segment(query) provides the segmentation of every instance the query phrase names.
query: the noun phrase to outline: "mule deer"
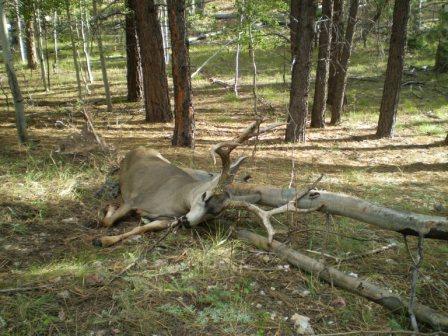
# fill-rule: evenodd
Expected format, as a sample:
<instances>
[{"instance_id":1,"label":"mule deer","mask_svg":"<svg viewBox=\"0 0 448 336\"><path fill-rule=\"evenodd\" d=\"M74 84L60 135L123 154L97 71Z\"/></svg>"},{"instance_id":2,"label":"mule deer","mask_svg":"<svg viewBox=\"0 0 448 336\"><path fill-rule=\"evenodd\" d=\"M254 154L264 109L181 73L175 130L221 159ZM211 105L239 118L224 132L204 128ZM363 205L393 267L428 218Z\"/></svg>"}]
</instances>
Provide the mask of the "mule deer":
<instances>
[{"instance_id":1,"label":"mule deer","mask_svg":"<svg viewBox=\"0 0 448 336\"><path fill-rule=\"evenodd\" d=\"M220 143L212 148L213 157L219 156L222 163L222 169L220 174L215 175L189 169L182 169L172 164L157 151L140 147L130 151L122 161L120 169L120 186L123 202L118 209L109 206L102 221L103 226L109 227L132 210L137 210L137 212L155 221L146 225L139 227L124 235L109 237L94 240L95 245L108 246L129 236L149 230L156 230L158 225L166 225L166 219L172 219L172 225L182 224L186 226L194 226L208 218L216 216L224 209L226 202L231 196L227 187L232 181L238 169L246 157L240 158L231 165L230 158L230 153L240 144L252 137L272 129L272 126L264 129L258 128L262 120L257 120L233 141Z\"/></svg>"}]
</instances>

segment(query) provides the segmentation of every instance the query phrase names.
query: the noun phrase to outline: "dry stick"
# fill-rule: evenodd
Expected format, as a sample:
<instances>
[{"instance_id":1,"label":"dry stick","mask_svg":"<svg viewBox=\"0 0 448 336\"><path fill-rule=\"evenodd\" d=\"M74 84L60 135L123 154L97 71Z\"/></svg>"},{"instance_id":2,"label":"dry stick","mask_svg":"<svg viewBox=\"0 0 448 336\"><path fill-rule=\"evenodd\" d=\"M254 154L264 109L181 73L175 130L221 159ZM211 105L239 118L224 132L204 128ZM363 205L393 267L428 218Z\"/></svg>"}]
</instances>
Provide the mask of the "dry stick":
<instances>
[{"instance_id":1,"label":"dry stick","mask_svg":"<svg viewBox=\"0 0 448 336\"><path fill-rule=\"evenodd\" d=\"M31 291L41 289L50 288L50 286L48 285L42 285L38 286L22 287L0 289L0 294L11 294L26 291Z\"/></svg>"},{"instance_id":2,"label":"dry stick","mask_svg":"<svg viewBox=\"0 0 448 336\"><path fill-rule=\"evenodd\" d=\"M423 261L423 236L421 233L418 238L418 252L417 261L414 260L408 246L406 236L404 236L406 243L407 250L413 262L412 273L411 290L408 309L412 327L415 332L419 332L419 330L416 318L414 311L415 302L416 298L416 290L418 278L418 273L421 265Z\"/></svg>"},{"instance_id":3,"label":"dry stick","mask_svg":"<svg viewBox=\"0 0 448 336\"><path fill-rule=\"evenodd\" d=\"M317 334L314 336L334 336L357 335L369 335L373 336L382 334L391 335L406 335L429 336L439 336L448 335L448 333L444 332L440 332L424 333L405 330L379 330L365 331L361 330L359 331L341 332L335 333L321 334Z\"/></svg>"},{"instance_id":4,"label":"dry stick","mask_svg":"<svg viewBox=\"0 0 448 336\"><path fill-rule=\"evenodd\" d=\"M249 242L259 248L267 251L271 251L283 258L293 265L305 271L313 274L317 274L319 278L331 284L361 296L381 305L388 309L394 313L401 314L407 310L406 300L394 294L389 290L370 283L365 280L347 275L333 267L327 266L305 255L298 252L275 240L274 239L270 245L268 240L262 236L247 230L238 230L236 234L237 238ZM448 330L448 316L436 311L429 307L415 302L413 311L418 321L426 323L430 325L437 330Z\"/></svg>"},{"instance_id":5,"label":"dry stick","mask_svg":"<svg viewBox=\"0 0 448 336\"><path fill-rule=\"evenodd\" d=\"M223 47L219 49L211 56L201 65L198 68L191 76L192 79L199 74L202 70L210 61L227 48L227 46L234 42L235 40L236 39L231 39L233 40L228 41Z\"/></svg>"},{"instance_id":6,"label":"dry stick","mask_svg":"<svg viewBox=\"0 0 448 336\"><path fill-rule=\"evenodd\" d=\"M349 261L363 257L368 256L382 252L391 249L396 248L399 246L395 243L391 243L387 245L377 248L367 252L351 256L349 256L345 258L339 258L339 262L342 262Z\"/></svg>"}]
</instances>

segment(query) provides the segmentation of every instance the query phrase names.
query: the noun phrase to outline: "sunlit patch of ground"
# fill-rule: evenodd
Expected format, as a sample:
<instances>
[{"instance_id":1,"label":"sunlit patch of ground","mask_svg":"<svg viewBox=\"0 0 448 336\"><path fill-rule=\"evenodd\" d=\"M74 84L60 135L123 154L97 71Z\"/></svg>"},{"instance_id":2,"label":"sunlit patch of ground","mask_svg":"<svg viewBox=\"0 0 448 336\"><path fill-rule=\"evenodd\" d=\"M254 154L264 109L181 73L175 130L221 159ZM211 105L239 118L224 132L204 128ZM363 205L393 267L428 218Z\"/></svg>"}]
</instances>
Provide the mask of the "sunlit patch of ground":
<instances>
[{"instance_id":1,"label":"sunlit patch of ground","mask_svg":"<svg viewBox=\"0 0 448 336\"><path fill-rule=\"evenodd\" d=\"M172 124L145 124L141 104L125 102L124 58L111 58L109 72L114 100L114 112L106 113L98 65L95 57L96 80L83 104L76 103L77 95L70 61L63 62L59 74L53 76L53 89L48 94L40 90L38 72L18 71L26 101L30 137L36 141L28 148L17 146L12 106L0 116L0 288L37 287L33 290L0 295L0 331L7 334L87 334L100 331L109 334L283 334L293 334L292 314L308 315L316 332L385 329L404 329L408 327L406 318L394 316L377 305L321 282L315 277L285 266L285 262L228 237L228 222L221 220L195 230L182 230L164 240L150 253L146 254L159 235L153 234L107 249L95 249L90 242L93 237L110 232L118 233L138 224L138 217L130 217L109 231L97 227L98 212L109 200L97 199L94 195L103 182L111 166L128 150L141 145L156 148L176 164L216 171L220 168L212 165L209 149L212 144L232 137L252 120L251 68L246 52L241 61L242 82L240 98L236 98L231 91L210 84L203 75L193 82L197 129L195 150L170 147ZM307 185L322 173L326 175L319 187L332 191L344 192L395 208L445 216L448 202L448 153L442 143L448 128L448 97L440 88L448 86L448 76L434 77L430 72L417 72L415 80L426 82L422 89L407 86L403 88L395 138L379 140L373 138L381 93L385 61L379 59L374 67L369 64L369 51L360 50L352 61L346 112L340 126L308 131L306 144L283 144L283 129L261 137L253 153L253 142L238 149L238 155L246 154L251 158L242 170L252 174L254 182L288 186L291 179L291 168L294 161L293 184L299 187ZM361 253L397 240L400 249L340 264L340 269L358 274L407 295L410 263L399 235L343 218L335 218L335 225L328 229L323 214L312 214L295 219L283 218L279 240L285 240L285 224L294 229L289 238L291 246L299 250L320 250L337 257ZM447 297L448 249L445 242L425 241L425 259L417 293L419 300L441 311L448 311ZM260 112L269 111L268 122L283 121L289 95L282 74L283 50L257 52L259 65L259 94L274 107L273 111L259 103ZM61 156L54 152L57 145L80 128L83 122L79 110L83 106L92 113L96 128L106 140L117 148L117 154L82 157ZM207 67L208 74L224 80L232 80L234 49L228 49ZM226 217L239 225L262 231L251 216L232 211ZM192 64L197 67L218 47L205 45L192 49ZM137 264L121 276L115 276L137 259ZM68 126L59 130L54 126L57 119ZM346 307L340 307L341 297ZM2 107L7 107L2 96Z\"/></svg>"}]
</instances>

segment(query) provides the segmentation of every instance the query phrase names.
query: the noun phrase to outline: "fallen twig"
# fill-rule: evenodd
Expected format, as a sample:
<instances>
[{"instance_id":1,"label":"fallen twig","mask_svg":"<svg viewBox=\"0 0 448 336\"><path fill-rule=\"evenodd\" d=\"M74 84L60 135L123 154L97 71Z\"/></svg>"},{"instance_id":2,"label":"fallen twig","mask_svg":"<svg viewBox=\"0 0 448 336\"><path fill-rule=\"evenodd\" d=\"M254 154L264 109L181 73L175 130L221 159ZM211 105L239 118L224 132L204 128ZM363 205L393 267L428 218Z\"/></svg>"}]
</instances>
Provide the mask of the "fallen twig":
<instances>
[{"instance_id":1,"label":"fallen twig","mask_svg":"<svg viewBox=\"0 0 448 336\"><path fill-rule=\"evenodd\" d=\"M49 285L42 285L38 286L20 287L12 288L0 289L0 294L11 294L20 292L37 290L42 289L46 289L52 287Z\"/></svg>"}]
</instances>

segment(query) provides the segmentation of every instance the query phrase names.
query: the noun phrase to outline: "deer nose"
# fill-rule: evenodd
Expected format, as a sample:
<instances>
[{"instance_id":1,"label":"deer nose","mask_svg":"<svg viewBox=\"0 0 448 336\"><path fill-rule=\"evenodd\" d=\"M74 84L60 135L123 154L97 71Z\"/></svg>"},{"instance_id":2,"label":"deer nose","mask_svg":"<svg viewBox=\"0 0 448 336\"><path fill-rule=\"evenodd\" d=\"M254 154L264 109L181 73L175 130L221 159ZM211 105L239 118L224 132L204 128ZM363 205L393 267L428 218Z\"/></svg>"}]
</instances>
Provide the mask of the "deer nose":
<instances>
[{"instance_id":1,"label":"deer nose","mask_svg":"<svg viewBox=\"0 0 448 336\"><path fill-rule=\"evenodd\" d=\"M183 215L185 216L183 216L178 219L181 226L185 227L186 228L191 228L190 224L187 218L187 216Z\"/></svg>"}]
</instances>

